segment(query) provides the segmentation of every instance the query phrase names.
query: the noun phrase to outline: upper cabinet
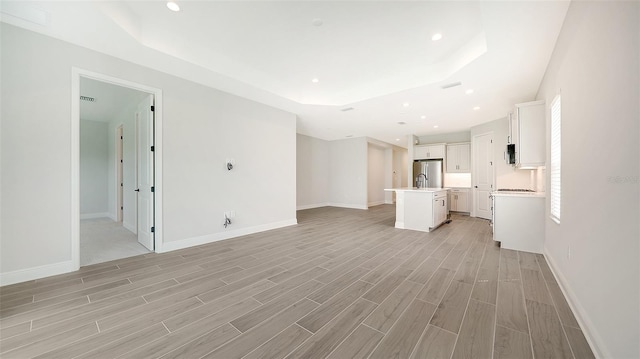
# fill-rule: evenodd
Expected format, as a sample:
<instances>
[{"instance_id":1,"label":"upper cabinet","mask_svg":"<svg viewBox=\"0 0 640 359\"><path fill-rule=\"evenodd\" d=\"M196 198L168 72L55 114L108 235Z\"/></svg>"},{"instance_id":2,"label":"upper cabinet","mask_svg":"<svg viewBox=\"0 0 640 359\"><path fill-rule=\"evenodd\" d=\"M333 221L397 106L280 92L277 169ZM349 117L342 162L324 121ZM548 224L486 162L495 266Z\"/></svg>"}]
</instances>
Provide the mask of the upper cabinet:
<instances>
[{"instance_id":1,"label":"upper cabinet","mask_svg":"<svg viewBox=\"0 0 640 359\"><path fill-rule=\"evenodd\" d=\"M451 173L470 173L470 143L461 143L459 144L448 144L446 147L446 172Z\"/></svg>"},{"instance_id":2,"label":"upper cabinet","mask_svg":"<svg viewBox=\"0 0 640 359\"><path fill-rule=\"evenodd\" d=\"M546 161L545 142L545 124L546 126L544 101L536 101L516 105L514 113L511 119L511 136L508 140L515 145L516 159L516 166L523 168L534 168L540 166L544 166Z\"/></svg>"},{"instance_id":3,"label":"upper cabinet","mask_svg":"<svg viewBox=\"0 0 640 359\"><path fill-rule=\"evenodd\" d=\"M418 145L414 146L414 160L431 159L444 159L445 155L445 144L436 144L434 145Z\"/></svg>"}]
</instances>

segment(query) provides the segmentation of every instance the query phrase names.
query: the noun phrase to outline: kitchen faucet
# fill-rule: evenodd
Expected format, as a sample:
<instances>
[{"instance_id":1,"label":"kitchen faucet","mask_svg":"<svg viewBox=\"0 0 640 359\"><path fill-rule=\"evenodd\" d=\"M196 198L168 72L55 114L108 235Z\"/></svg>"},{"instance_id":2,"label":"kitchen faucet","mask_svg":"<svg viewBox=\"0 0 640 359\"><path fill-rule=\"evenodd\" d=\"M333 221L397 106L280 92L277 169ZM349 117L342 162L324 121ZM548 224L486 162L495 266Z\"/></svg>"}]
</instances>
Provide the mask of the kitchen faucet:
<instances>
[{"instance_id":1,"label":"kitchen faucet","mask_svg":"<svg viewBox=\"0 0 640 359\"><path fill-rule=\"evenodd\" d=\"M421 173L417 176L416 181L416 187L419 188L420 188L420 176L424 176L424 187L428 186L427 185L427 176L423 173Z\"/></svg>"}]
</instances>

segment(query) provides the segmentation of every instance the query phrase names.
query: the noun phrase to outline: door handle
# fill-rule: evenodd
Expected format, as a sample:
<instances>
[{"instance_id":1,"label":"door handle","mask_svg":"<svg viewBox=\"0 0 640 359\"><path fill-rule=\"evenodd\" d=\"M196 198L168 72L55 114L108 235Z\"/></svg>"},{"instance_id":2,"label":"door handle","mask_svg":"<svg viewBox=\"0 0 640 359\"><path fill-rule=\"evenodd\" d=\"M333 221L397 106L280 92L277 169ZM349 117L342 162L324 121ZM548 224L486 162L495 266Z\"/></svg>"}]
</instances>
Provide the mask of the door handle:
<instances>
[{"instance_id":1,"label":"door handle","mask_svg":"<svg viewBox=\"0 0 640 359\"><path fill-rule=\"evenodd\" d=\"M478 188L477 184L475 187L474 185L474 188Z\"/></svg>"},{"instance_id":2,"label":"door handle","mask_svg":"<svg viewBox=\"0 0 640 359\"><path fill-rule=\"evenodd\" d=\"M140 191L140 189L136 189L133 191L138 192Z\"/></svg>"}]
</instances>

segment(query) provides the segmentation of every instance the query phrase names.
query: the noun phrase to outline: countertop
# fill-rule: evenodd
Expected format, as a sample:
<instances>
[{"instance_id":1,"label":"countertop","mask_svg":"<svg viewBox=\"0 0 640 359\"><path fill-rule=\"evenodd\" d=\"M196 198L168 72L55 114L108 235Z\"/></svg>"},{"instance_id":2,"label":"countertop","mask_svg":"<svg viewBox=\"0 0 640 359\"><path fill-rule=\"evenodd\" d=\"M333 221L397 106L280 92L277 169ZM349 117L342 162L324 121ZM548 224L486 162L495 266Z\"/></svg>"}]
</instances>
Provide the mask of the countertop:
<instances>
[{"instance_id":1,"label":"countertop","mask_svg":"<svg viewBox=\"0 0 640 359\"><path fill-rule=\"evenodd\" d=\"M528 197L541 198L545 198L547 193L543 192L501 192L495 191L491 193L491 194L496 197Z\"/></svg>"},{"instance_id":2,"label":"countertop","mask_svg":"<svg viewBox=\"0 0 640 359\"><path fill-rule=\"evenodd\" d=\"M420 192L431 193L448 190L450 188L427 188L407 187L401 187L403 188L398 188L384 189L384 191L408 192Z\"/></svg>"}]
</instances>

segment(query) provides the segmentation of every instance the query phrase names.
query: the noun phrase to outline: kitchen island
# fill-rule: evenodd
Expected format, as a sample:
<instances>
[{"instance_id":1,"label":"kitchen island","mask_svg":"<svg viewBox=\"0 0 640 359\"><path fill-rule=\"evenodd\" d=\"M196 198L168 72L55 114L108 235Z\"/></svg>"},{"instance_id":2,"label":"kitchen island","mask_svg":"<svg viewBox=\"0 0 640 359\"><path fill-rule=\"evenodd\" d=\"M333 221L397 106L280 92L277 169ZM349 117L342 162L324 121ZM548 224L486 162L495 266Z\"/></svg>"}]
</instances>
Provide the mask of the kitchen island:
<instances>
[{"instance_id":1,"label":"kitchen island","mask_svg":"<svg viewBox=\"0 0 640 359\"><path fill-rule=\"evenodd\" d=\"M448 209L447 202L447 195L448 189L444 188L426 188L407 187L401 188L384 189L386 191L392 191L396 192L396 216L395 227L401 229L408 229L426 232L429 232L436 228L447 220Z\"/></svg>"}]
</instances>

